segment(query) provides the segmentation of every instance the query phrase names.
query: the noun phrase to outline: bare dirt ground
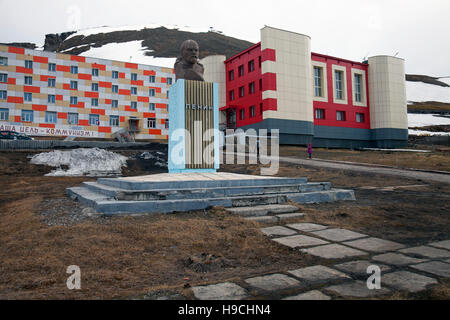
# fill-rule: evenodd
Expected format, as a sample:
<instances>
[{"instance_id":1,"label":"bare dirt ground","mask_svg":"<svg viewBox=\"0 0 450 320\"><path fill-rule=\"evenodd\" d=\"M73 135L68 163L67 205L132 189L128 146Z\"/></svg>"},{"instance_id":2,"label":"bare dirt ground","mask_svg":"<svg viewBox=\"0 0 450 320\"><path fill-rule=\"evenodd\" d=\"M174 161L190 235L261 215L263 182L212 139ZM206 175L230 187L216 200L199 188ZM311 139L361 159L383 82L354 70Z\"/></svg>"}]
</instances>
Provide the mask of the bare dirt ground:
<instances>
[{"instance_id":1,"label":"bare dirt ground","mask_svg":"<svg viewBox=\"0 0 450 320\"><path fill-rule=\"evenodd\" d=\"M259 225L228 214L220 207L206 211L141 217L121 217L107 218L88 215L84 206L65 197L65 189L93 179L86 177L44 177L51 168L29 164L28 152L0 152L0 179L2 187L0 194L0 299L108 299L138 297L158 298L158 292L190 295L186 289L190 286L220 282L316 264L330 265L329 261L303 254L272 242L258 230ZM342 227L410 245L442 240L450 238L450 186L434 183L381 176L369 176L352 172L338 171L281 164L278 176L306 176L311 181L331 181L335 187L355 188L357 201L315 205L298 205L308 215L300 221L309 221ZM447 282L419 294L395 294L392 299L422 298L427 299L450 299L450 286ZM66 286L66 268L71 265L79 265L82 273L82 291L69 291ZM138 175L165 171L160 168L156 169L141 159L133 159L123 175ZM222 171L252 174L259 174L259 166L223 166ZM129 156L137 151L121 151ZM360 188L368 186L377 187L371 190ZM404 185L416 185L407 189ZM402 188L386 188L400 185Z\"/></svg>"}]
</instances>

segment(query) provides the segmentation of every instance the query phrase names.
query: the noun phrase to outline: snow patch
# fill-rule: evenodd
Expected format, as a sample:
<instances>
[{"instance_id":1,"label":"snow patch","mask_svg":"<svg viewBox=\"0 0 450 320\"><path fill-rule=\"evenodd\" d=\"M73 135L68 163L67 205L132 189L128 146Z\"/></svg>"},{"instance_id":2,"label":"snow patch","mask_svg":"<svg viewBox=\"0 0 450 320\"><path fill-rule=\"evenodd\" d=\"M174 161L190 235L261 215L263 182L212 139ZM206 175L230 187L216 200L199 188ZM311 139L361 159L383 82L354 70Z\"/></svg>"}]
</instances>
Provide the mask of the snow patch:
<instances>
[{"instance_id":1,"label":"snow patch","mask_svg":"<svg viewBox=\"0 0 450 320\"><path fill-rule=\"evenodd\" d=\"M406 81L406 97L409 102L418 102L435 101L439 102L450 103L450 87L443 87L436 85L419 82ZM442 78L438 80L446 83L450 82L450 80Z\"/></svg>"},{"instance_id":2,"label":"snow patch","mask_svg":"<svg viewBox=\"0 0 450 320\"><path fill-rule=\"evenodd\" d=\"M450 136L450 132L435 132L419 130L413 130L409 129L408 132L409 135L426 136Z\"/></svg>"},{"instance_id":3,"label":"snow patch","mask_svg":"<svg viewBox=\"0 0 450 320\"><path fill-rule=\"evenodd\" d=\"M34 164L45 165L57 168L45 176L81 176L85 175L92 176L96 176L121 175L121 168L126 165L127 157L121 155L113 152L98 148L86 149L88 148L81 148L68 151L61 151L57 150L50 152L37 154L31 158L31 163ZM69 169L65 169L60 166L67 166Z\"/></svg>"},{"instance_id":4,"label":"snow patch","mask_svg":"<svg viewBox=\"0 0 450 320\"><path fill-rule=\"evenodd\" d=\"M420 127L438 125L450 125L450 118L440 116L436 114L408 114L408 127Z\"/></svg>"},{"instance_id":5,"label":"snow patch","mask_svg":"<svg viewBox=\"0 0 450 320\"><path fill-rule=\"evenodd\" d=\"M83 56L112 60L125 61L140 64L158 66L162 67L173 68L176 58L159 58L145 55L145 50L142 46L142 40L137 40L121 43L110 43L98 48L93 47L80 55Z\"/></svg>"}]
</instances>

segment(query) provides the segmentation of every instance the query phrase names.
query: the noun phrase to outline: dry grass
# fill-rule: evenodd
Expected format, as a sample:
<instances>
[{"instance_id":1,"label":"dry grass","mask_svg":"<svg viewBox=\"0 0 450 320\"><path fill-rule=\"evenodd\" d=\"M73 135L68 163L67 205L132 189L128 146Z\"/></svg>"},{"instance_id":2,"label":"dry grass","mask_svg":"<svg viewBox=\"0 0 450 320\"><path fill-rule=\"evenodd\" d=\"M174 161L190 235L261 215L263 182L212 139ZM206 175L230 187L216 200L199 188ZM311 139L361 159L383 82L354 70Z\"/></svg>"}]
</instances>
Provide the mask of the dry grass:
<instances>
[{"instance_id":1,"label":"dry grass","mask_svg":"<svg viewBox=\"0 0 450 320\"><path fill-rule=\"evenodd\" d=\"M368 163L392 166L403 168L410 168L432 170L450 171L450 153L435 151L428 153L399 152L387 151L362 151L339 149L333 149L315 148L313 151L313 158L331 160L346 161L362 163ZM307 154L306 148L294 146L280 146L280 155L284 156L306 158Z\"/></svg>"}]
</instances>

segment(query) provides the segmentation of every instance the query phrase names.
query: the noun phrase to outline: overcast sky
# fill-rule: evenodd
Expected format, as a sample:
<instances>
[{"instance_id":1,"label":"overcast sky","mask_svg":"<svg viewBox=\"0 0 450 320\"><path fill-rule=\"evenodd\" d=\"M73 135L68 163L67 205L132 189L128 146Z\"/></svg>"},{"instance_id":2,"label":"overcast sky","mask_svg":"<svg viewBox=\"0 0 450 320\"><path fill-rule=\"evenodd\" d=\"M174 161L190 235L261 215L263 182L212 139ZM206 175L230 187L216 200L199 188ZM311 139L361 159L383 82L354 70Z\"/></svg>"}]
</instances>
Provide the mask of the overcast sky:
<instances>
[{"instance_id":1,"label":"overcast sky","mask_svg":"<svg viewBox=\"0 0 450 320\"><path fill-rule=\"evenodd\" d=\"M358 61L362 61L363 57L381 54L396 55L405 59L407 73L416 73L437 76L450 76L450 0L262 0L230 0L226 1L206 0L193 0L189 1L173 0L160 1L150 0L83 0L75 1L59 0L0 0L0 7L3 14L0 20L0 42L31 42L42 44L46 33L57 33L82 28L101 26L114 26L155 23L160 24L174 24L205 28L213 27L229 35L253 42L259 42L261 28L267 25L309 35L312 39L312 51Z\"/></svg>"}]
</instances>

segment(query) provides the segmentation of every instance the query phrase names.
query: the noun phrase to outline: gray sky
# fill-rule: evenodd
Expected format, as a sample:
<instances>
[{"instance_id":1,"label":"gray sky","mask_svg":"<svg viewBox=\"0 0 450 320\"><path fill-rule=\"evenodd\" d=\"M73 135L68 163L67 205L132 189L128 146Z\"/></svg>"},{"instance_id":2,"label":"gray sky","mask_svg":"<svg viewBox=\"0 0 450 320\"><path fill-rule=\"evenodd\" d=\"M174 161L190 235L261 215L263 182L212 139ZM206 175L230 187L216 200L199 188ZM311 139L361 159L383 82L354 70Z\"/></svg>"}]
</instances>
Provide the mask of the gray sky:
<instances>
[{"instance_id":1,"label":"gray sky","mask_svg":"<svg viewBox=\"0 0 450 320\"><path fill-rule=\"evenodd\" d=\"M253 42L258 42L260 29L266 25L301 33L311 36L312 51L358 61L365 57L379 54L398 55L406 60L406 73L418 73L436 76L450 76L450 0L275 0L230 0L226 1L208 0L193 0L189 1L171 0L162 1L148 0L81 0L75 1L59 0L0 0L0 7L3 13L0 22L0 42L26 42L43 43L46 33L58 33L71 30L75 24L79 28L144 24L173 24L207 28L212 27L229 35ZM79 19L74 18L79 11Z\"/></svg>"}]
</instances>

